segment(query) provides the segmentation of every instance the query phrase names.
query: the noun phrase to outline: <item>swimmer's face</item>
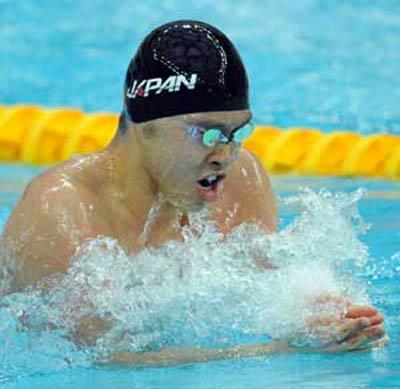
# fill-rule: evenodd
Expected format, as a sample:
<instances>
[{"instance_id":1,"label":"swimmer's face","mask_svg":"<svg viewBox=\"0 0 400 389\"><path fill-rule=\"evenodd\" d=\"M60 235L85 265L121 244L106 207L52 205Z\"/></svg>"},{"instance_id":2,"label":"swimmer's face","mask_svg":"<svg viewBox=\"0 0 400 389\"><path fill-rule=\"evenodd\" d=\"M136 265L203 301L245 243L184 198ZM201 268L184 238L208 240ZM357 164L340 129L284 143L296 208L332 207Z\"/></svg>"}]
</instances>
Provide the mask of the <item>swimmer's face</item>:
<instances>
[{"instance_id":1,"label":"swimmer's face","mask_svg":"<svg viewBox=\"0 0 400 389\"><path fill-rule=\"evenodd\" d=\"M148 123L143 132L143 142L145 150L147 164L153 178L158 183L159 189L172 204L187 211L193 211L201 209L206 204L217 200L223 188L223 180L229 172L229 168L238 156L241 147L240 143L230 141L224 144L220 139L232 139L236 130L249 122L251 115L247 109L240 111L229 111L188 114L167 118L158 119ZM216 141L203 143L203 137L204 131L209 129L220 130L220 137ZM219 131L209 132L208 140Z\"/></svg>"}]
</instances>

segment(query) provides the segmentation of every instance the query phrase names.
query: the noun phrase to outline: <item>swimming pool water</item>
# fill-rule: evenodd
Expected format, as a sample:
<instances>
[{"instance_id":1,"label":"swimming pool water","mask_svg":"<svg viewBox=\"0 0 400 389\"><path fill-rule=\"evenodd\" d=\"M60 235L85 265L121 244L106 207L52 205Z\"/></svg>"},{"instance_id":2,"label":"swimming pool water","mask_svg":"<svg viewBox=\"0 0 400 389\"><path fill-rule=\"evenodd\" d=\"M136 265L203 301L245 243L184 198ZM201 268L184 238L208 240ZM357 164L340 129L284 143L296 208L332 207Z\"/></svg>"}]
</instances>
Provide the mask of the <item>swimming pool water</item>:
<instances>
[{"instance_id":1,"label":"swimming pool water","mask_svg":"<svg viewBox=\"0 0 400 389\"><path fill-rule=\"evenodd\" d=\"M145 2L117 1L42 0L39 4L32 0L20 1L0 0L0 75L0 104L28 102L51 106L76 106L91 111L105 110L117 112L120 108L121 91L126 65L141 39L153 27L173 19L190 18L207 21L220 27L236 42L249 70L253 111L257 123L269 123L280 126L311 126L327 131L338 128L358 131L362 133L379 132L400 133L400 116L398 108L400 99L400 3L396 0L379 0L372 2L353 0L342 2L332 0L272 1L243 0L235 3L228 0L210 1L149 0ZM161 388L258 388L267 387L382 388L400 386L399 306L400 290L400 188L398 183L371 180L323 179L282 177L274 179L274 187L282 199L297 193L302 185L317 191L322 187L334 192L351 192L361 187L366 188L365 195L358 205L362 217L372 226L368 233L360 237L369 249L371 257L362 276L372 302L384 312L391 343L387 348L369 353L351 353L339 355L295 355L221 362L189 366L154 369L106 369L102 368L40 369L28 376L18 369L5 372L0 365L0 386L7 388ZM26 183L41 170L31 167L2 165L0 169L0 230ZM291 212L283 209L281 227L289 225L294 218Z\"/></svg>"},{"instance_id":2,"label":"swimming pool water","mask_svg":"<svg viewBox=\"0 0 400 389\"><path fill-rule=\"evenodd\" d=\"M399 65L400 61L400 2L396 0L378 0L371 2L356 0L339 1L333 0L243 0L234 3L229 0L166 1L150 0L146 2L91 0L41 0L39 7L35 0L20 1L2 0L0 4L1 52L0 71L2 78L0 86L1 103L11 104L25 102L39 103L48 106L76 106L90 111L107 110L118 112L121 107L122 85L127 64L144 35L159 24L175 19L188 18L204 20L221 28L238 46L250 74L251 98L256 122L281 126L309 126L329 130L337 128L367 132L385 132L400 133L400 116L398 108L400 93Z\"/></svg>"},{"instance_id":3,"label":"swimming pool water","mask_svg":"<svg viewBox=\"0 0 400 389\"><path fill-rule=\"evenodd\" d=\"M372 259L367 265L367 269L363 274L371 301L382 310L386 319L386 327L391 339L390 345L385 348L366 353L351 353L335 355L312 354L277 356L255 359L226 361L198 365L150 369L109 369L89 367L57 370L48 372L39 370L29 376L23 376L23 372L14 371L0 377L4 388L48 388L56 386L60 388L110 388L213 388L310 387L377 388L396 387L400 381L400 332L398 324L400 317L399 301L400 295L400 253L399 249L400 233L399 223L400 205L400 184L381 181L369 181L338 179L323 179L292 177L280 177L273 180L274 187L279 197L284 198L297 193L300 187L306 185L314 190L324 188L332 191L351 192L361 187L365 189L364 197L358 205L361 214L366 221L372 225L370 231L362 238L369 248ZM41 170L22 166L2 166L0 168L1 185L0 202L0 227L5 220L16 201L25 183ZM281 215L281 229L291 223L293 216L291 212L286 210Z\"/></svg>"}]
</instances>

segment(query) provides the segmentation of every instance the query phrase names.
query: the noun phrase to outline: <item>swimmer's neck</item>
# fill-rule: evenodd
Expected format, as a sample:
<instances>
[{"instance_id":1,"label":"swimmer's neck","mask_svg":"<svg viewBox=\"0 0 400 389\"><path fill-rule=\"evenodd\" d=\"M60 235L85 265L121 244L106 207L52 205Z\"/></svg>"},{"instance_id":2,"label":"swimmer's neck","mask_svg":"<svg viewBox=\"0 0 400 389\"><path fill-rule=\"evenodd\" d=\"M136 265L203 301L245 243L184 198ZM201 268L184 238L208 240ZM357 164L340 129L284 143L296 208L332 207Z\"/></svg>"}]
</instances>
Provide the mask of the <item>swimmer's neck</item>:
<instances>
[{"instance_id":1,"label":"swimmer's neck","mask_svg":"<svg viewBox=\"0 0 400 389\"><path fill-rule=\"evenodd\" d=\"M96 169L105 178L102 182L109 182L107 190L111 198L113 198L129 210L131 214L142 219L148 217L150 211L161 202L161 206L159 210L158 217L163 224L167 225L181 216L185 212L167 202L162 201L163 196L160 193L157 181L153 178L146 164L146 161L141 148L140 143L133 132L127 139L118 137L113 140L108 147L97 153L95 165L100 169Z\"/></svg>"}]
</instances>

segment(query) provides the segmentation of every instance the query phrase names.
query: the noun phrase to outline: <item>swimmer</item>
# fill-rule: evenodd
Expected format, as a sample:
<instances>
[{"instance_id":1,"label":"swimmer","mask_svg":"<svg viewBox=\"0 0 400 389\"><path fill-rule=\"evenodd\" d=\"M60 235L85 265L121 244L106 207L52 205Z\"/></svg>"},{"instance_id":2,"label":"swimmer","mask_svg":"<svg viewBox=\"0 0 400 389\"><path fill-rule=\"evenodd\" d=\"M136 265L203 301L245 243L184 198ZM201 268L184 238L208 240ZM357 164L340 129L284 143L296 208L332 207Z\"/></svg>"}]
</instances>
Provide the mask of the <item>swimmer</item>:
<instances>
[{"instance_id":1,"label":"swimmer","mask_svg":"<svg viewBox=\"0 0 400 389\"><path fill-rule=\"evenodd\" d=\"M182 240L182 228L189 223L188 213L208 208L209 219L215 222L222 233L227 234L242 223L256 223L268 234L274 232L277 226L277 211L273 191L268 177L258 160L249 152L241 148L242 141L252 132L247 75L239 54L229 39L213 26L198 21L176 21L157 28L146 37L128 66L124 87L123 106L116 135L109 145L99 152L74 158L48 170L30 182L5 226L3 239L13 252L16 262L14 291L37 284L53 274L67 271L70 259L78 247L91 238L106 236L116 238L127 254L134 254L148 247L158 247L171 240ZM327 327L324 346L315 351L343 351L370 348L384 339L383 318L374 307L349 305L345 314L337 318L317 318L309 324ZM268 344L245 345L223 350L167 350L159 352L121 353L112 358L113 362L139 364L170 364L259 355L296 350L282 341ZM99 335L109 323L91 318L78 325L77 337L82 341ZM155 204L159 207L151 223L146 223Z\"/></svg>"}]
</instances>

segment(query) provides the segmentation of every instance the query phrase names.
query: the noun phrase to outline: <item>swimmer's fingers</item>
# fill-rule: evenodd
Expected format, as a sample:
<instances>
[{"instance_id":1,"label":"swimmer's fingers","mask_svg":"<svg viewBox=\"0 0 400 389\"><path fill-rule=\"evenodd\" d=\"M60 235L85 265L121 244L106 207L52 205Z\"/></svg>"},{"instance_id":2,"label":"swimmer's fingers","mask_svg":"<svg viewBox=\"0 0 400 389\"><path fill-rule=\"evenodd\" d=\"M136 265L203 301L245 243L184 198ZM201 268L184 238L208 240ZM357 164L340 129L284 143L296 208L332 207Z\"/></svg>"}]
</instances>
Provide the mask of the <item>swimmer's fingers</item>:
<instances>
[{"instance_id":1,"label":"swimmer's fingers","mask_svg":"<svg viewBox=\"0 0 400 389\"><path fill-rule=\"evenodd\" d=\"M371 317L379 314L376 308L370 306L352 305L348 307L345 317L348 318Z\"/></svg>"},{"instance_id":2,"label":"swimmer's fingers","mask_svg":"<svg viewBox=\"0 0 400 389\"><path fill-rule=\"evenodd\" d=\"M388 343L388 339L385 331L383 326L377 325L366 328L356 335L348 338L336 345L326 348L326 351L336 352L345 351L349 351L367 349L374 347L382 347Z\"/></svg>"},{"instance_id":3,"label":"swimmer's fingers","mask_svg":"<svg viewBox=\"0 0 400 389\"><path fill-rule=\"evenodd\" d=\"M337 346L350 339L355 339L362 334L364 336L368 335L368 332L364 332L365 330L375 326L375 328L383 323L383 317L378 314L368 317L357 317L357 315L362 312L372 315L377 310L373 310L368 307L368 312L364 311L364 307L360 309L356 308L349 314L356 316L356 318L344 318L340 315L325 315L316 317L310 320L303 334L299 334L299 336L307 337L312 340L320 343L323 348L330 347L337 347L340 349L346 350L346 346ZM372 335L379 330L372 330Z\"/></svg>"},{"instance_id":4,"label":"swimmer's fingers","mask_svg":"<svg viewBox=\"0 0 400 389\"><path fill-rule=\"evenodd\" d=\"M329 344L333 343L335 344L342 341L347 338L355 335L364 329L371 326L371 322L368 318L344 319L339 315L325 315L323 316L319 316L312 319L308 322L308 335L312 338L324 344Z\"/></svg>"},{"instance_id":5,"label":"swimmer's fingers","mask_svg":"<svg viewBox=\"0 0 400 389\"><path fill-rule=\"evenodd\" d=\"M365 317L354 319L347 319L336 327L335 336L337 342L341 342L348 338L355 336L367 328L371 327L371 323L369 319Z\"/></svg>"},{"instance_id":6,"label":"swimmer's fingers","mask_svg":"<svg viewBox=\"0 0 400 389\"><path fill-rule=\"evenodd\" d=\"M339 318L341 316L333 315L331 316L321 316L313 319L308 322L308 333L309 335L311 330L311 337L327 344L336 344L343 341L348 338L356 335L366 328L371 327L371 321L367 318L347 319Z\"/></svg>"},{"instance_id":7,"label":"swimmer's fingers","mask_svg":"<svg viewBox=\"0 0 400 389\"><path fill-rule=\"evenodd\" d=\"M368 318L370 320L371 326L382 324L384 321L384 317L378 314Z\"/></svg>"}]
</instances>

